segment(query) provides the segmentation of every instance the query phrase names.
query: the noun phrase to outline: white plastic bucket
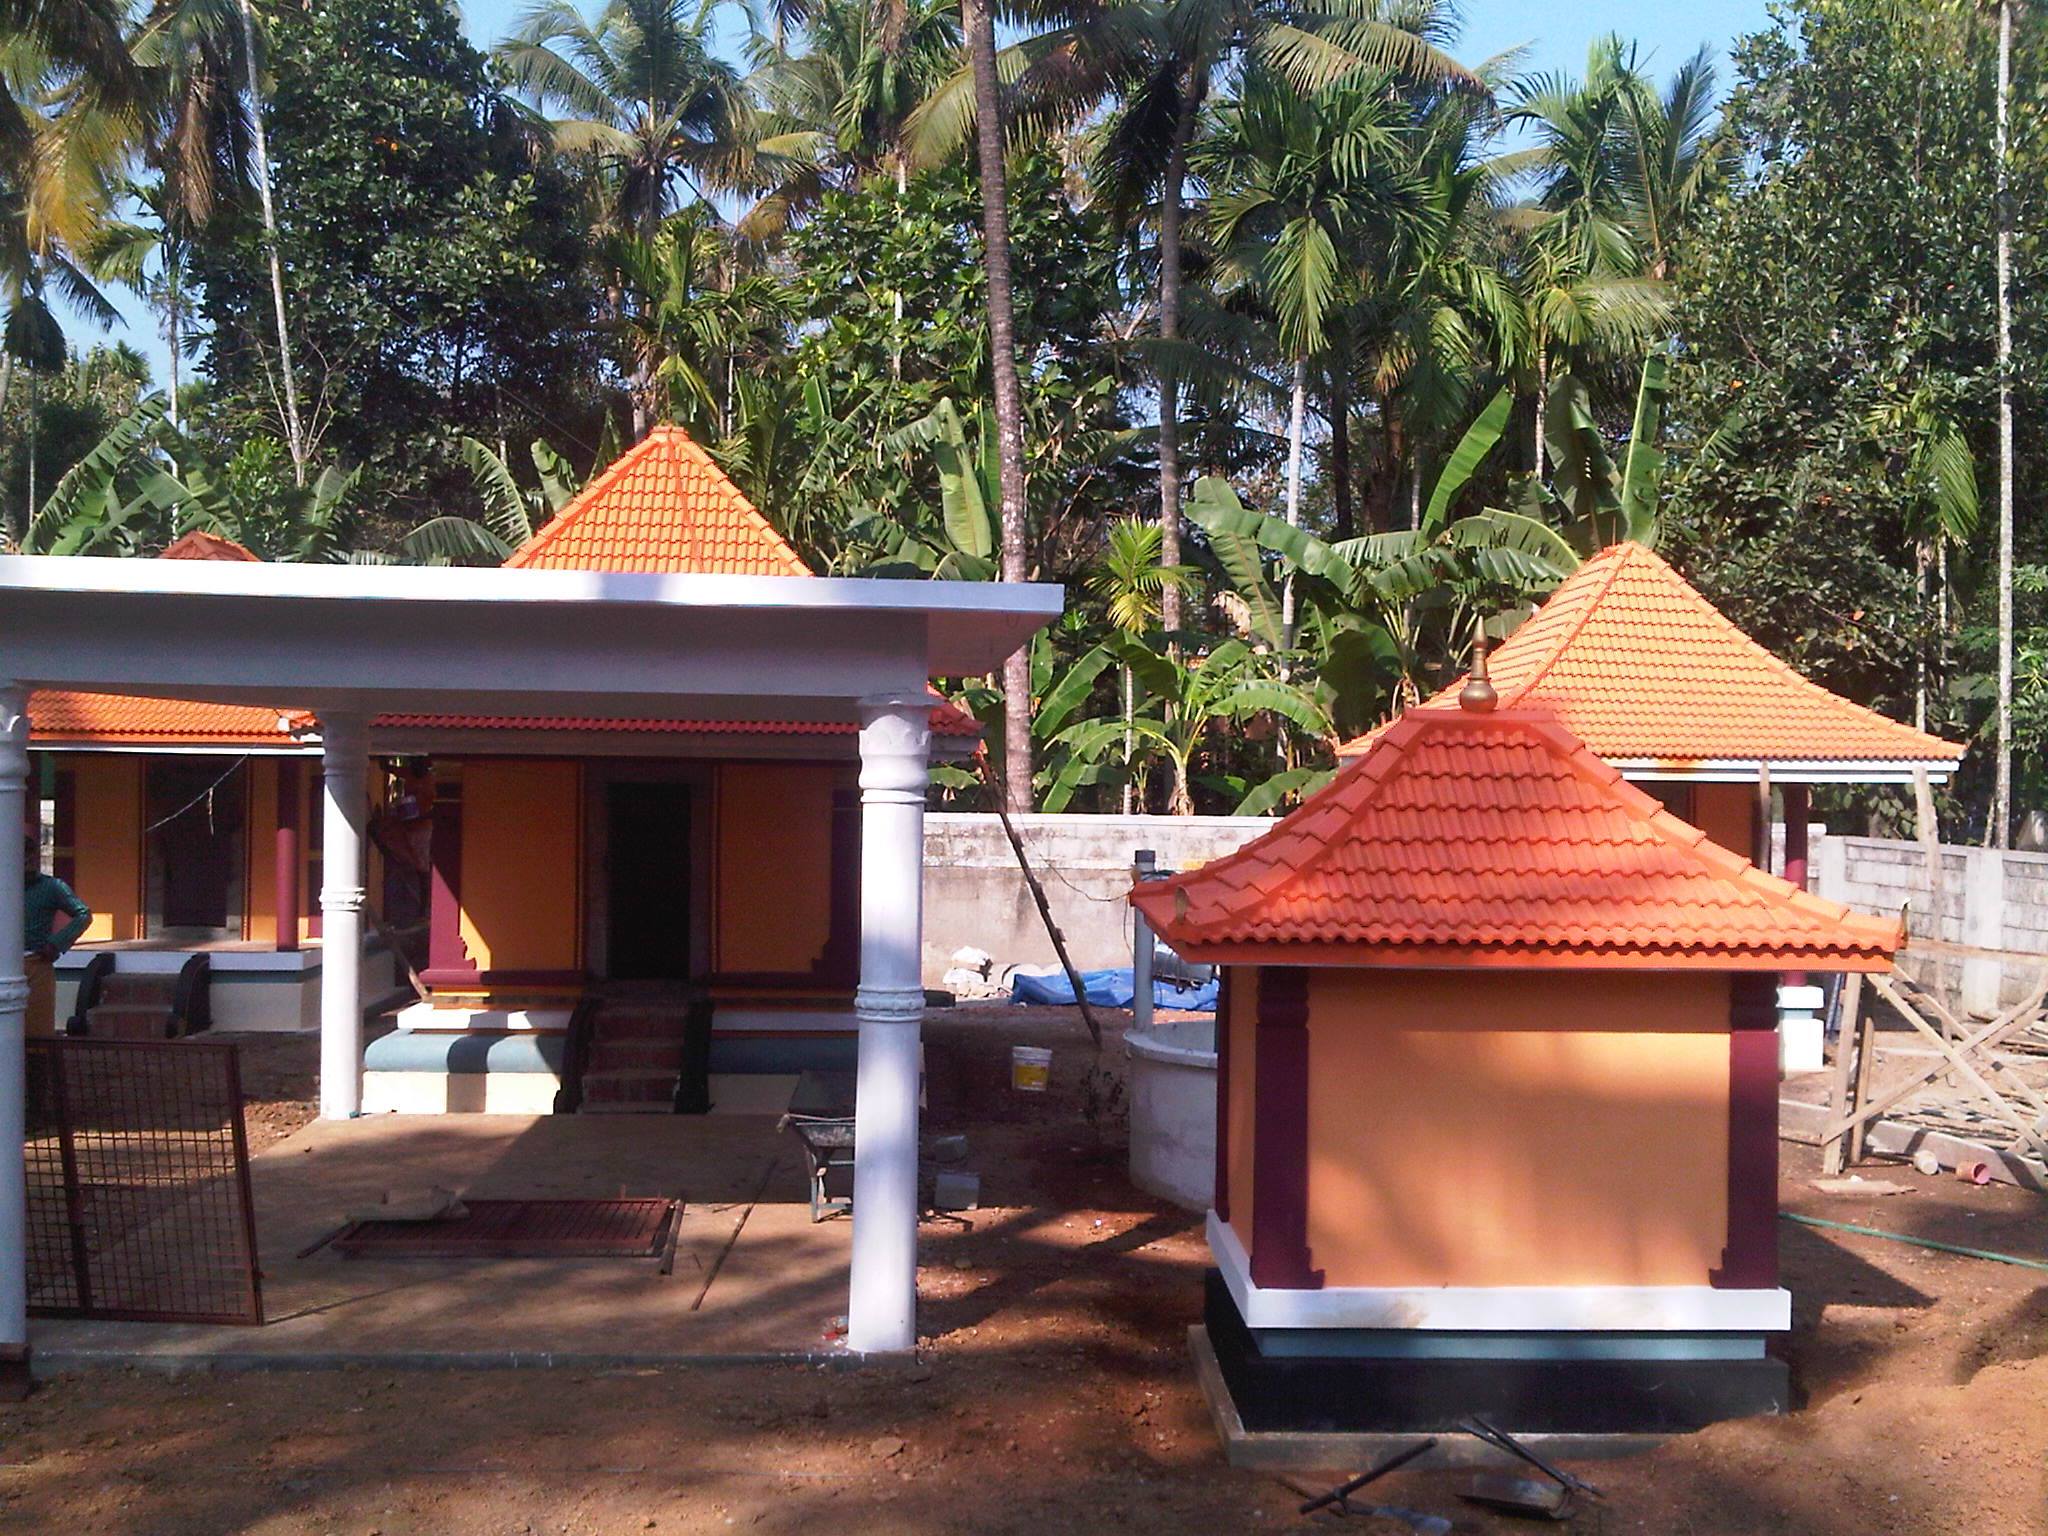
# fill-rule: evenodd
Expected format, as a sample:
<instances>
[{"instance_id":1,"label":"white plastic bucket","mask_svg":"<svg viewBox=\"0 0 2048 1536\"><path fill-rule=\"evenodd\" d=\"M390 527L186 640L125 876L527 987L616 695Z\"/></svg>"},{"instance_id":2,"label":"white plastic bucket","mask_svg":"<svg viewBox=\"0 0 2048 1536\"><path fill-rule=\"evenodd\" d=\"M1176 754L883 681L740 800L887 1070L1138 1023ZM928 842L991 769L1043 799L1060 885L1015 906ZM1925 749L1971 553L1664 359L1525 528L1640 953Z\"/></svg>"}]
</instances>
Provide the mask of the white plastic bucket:
<instances>
[{"instance_id":1,"label":"white plastic bucket","mask_svg":"<svg viewBox=\"0 0 2048 1536\"><path fill-rule=\"evenodd\" d=\"M1048 1090L1052 1055L1050 1048L1013 1046L1011 1056L1012 1087L1016 1092L1044 1092Z\"/></svg>"}]
</instances>

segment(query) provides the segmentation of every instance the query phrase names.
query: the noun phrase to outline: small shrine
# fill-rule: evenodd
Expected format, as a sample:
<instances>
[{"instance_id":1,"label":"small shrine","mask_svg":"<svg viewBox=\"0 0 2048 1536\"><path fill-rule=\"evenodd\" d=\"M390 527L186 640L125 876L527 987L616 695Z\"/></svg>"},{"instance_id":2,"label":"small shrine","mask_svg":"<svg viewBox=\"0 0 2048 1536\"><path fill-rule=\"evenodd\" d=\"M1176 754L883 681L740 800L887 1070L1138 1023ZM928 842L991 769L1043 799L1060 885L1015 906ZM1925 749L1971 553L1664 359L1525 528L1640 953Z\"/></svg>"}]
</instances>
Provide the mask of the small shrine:
<instances>
[{"instance_id":1,"label":"small shrine","mask_svg":"<svg viewBox=\"0 0 2048 1536\"><path fill-rule=\"evenodd\" d=\"M1293 814L1228 858L1134 889L1131 900L1181 956L1221 966L1216 1177L1207 1234L1215 1262L1196 1351L1245 1430L1382 1432L1443 1430L1474 1413L1515 1434L1674 1431L1787 1406L1787 1370L1765 1347L1791 1320L1777 1268L1777 973L1888 970L1905 937L1900 922L1857 915L1757 868L1627 782L1545 708L1501 708L1482 658L1453 708L1411 709Z\"/></svg>"}]
</instances>

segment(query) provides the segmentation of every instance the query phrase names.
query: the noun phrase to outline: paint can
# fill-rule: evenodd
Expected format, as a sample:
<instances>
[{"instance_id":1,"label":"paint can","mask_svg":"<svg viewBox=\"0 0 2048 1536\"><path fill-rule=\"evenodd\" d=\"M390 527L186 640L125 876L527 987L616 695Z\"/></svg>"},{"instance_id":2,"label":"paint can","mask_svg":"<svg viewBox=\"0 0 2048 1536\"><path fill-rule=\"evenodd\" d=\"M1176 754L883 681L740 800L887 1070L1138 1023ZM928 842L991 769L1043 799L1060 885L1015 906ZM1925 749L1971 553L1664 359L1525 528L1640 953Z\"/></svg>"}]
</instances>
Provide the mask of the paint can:
<instances>
[{"instance_id":1,"label":"paint can","mask_svg":"<svg viewBox=\"0 0 2048 1536\"><path fill-rule=\"evenodd\" d=\"M1046 1092L1049 1085L1052 1051L1048 1048L1013 1046L1011 1054L1012 1090L1023 1092Z\"/></svg>"}]
</instances>

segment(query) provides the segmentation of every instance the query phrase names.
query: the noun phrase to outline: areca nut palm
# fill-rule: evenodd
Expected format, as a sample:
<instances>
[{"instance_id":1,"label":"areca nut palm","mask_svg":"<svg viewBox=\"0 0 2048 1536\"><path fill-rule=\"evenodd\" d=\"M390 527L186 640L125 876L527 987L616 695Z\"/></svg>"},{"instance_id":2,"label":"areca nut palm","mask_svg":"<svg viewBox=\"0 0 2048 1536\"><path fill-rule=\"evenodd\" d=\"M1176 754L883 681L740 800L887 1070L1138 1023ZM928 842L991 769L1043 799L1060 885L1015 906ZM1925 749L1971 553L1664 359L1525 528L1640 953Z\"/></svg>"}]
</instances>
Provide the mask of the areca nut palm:
<instances>
[{"instance_id":1,"label":"areca nut palm","mask_svg":"<svg viewBox=\"0 0 2048 1536\"><path fill-rule=\"evenodd\" d=\"M1162 534L1157 525L1131 518L1112 524L1104 553L1086 578L1087 589L1103 602L1106 620L1119 635L1136 640L1159 628L1163 615L1163 599L1169 591L1178 595L1198 585L1198 573L1191 565L1161 563L1160 552ZM1133 789L1129 771L1134 753L1135 675L1127 659L1120 666L1122 716L1125 724L1122 812L1133 813Z\"/></svg>"},{"instance_id":2,"label":"areca nut palm","mask_svg":"<svg viewBox=\"0 0 2048 1536\"><path fill-rule=\"evenodd\" d=\"M1247 80L1239 100L1221 112L1217 132L1202 146L1197 162L1212 188L1208 222L1219 250L1249 279L1275 317L1281 347L1292 363L1286 521L1298 528L1309 362L1328 342L1332 320L1349 296L1400 265L1399 253L1432 230L1441 216L1415 166L1404 104L1386 74L1356 73L1314 92L1302 93L1272 74L1257 72ZM1283 593L1283 628L1291 645L1294 605L1291 579Z\"/></svg>"}]
</instances>

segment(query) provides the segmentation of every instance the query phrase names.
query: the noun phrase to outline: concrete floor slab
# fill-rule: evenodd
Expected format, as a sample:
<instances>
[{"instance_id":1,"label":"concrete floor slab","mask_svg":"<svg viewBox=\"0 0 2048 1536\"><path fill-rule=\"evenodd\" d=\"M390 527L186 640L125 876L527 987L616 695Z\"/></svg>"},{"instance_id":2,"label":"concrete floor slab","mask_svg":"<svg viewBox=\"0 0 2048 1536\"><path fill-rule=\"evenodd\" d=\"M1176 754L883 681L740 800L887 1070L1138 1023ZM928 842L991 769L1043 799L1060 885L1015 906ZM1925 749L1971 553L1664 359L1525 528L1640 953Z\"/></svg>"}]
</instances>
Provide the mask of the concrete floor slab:
<instances>
[{"instance_id":1,"label":"concrete floor slab","mask_svg":"<svg viewBox=\"0 0 2048 1536\"><path fill-rule=\"evenodd\" d=\"M493 1365L543 1358L594 1365L665 1364L698 1360L823 1355L829 1323L846 1309L849 1224L810 1223L800 1147L770 1116L388 1116L311 1124L251 1160L267 1323L257 1328L42 1320L32 1323L32 1349L44 1368L104 1362L202 1366L326 1363ZM672 1274L647 1259L347 1260L320 1244L347 1220L381 1201L439 1186L476 1198L670 1197L685 1201Z\"/></svg>"}]
</instances>

